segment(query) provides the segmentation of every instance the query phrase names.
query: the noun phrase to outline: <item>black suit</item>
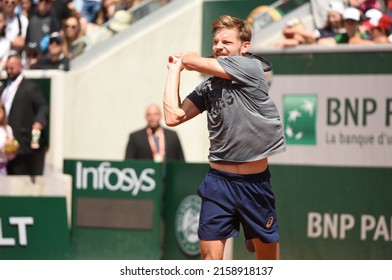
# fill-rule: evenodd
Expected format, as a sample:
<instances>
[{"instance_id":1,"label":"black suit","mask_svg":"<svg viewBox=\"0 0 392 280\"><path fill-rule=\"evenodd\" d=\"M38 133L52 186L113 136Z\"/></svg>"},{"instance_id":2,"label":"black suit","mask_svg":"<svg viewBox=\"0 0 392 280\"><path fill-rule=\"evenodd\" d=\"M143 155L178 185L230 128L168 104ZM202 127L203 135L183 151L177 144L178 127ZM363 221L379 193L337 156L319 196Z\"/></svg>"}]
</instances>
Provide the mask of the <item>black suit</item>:
<instances>
[{"instance_id":1,"label":"black suit","mask_svg":"<svg viewBox=\"0 0 392 280\"><path fill-rule=\"evenodd\" d=\"M153 156L149 142L147 132L145 128L132 133L131 132L127 146L125 155L125 159L144 159L153 160ZM184 160L184 156L181 144L177 134L175 131L164 128L165 146L165 160Z\"/></svg>"},{"instance_id":2,"label":"black suit","mask_svg":"<svg viewBox=\"0 0 392 280\"><path fill-rule=\"evenodd\" d=\"M8 117L8 124L12 127L14 136L20 144L20 148L15 158L9 162L7 168L10 175L43 175L45 152L48 146L48 142L43 131L41 132L40 145L40 149L31 149L30 145L31 141L31 133L33 123L37 122L41 123L45 128L48 124L48 120L49 108L40 86L33 81L23 78L16 92ZM2 94L6 85L4 82L0 87L0 93Z\"/></svg>"}]
</instances>

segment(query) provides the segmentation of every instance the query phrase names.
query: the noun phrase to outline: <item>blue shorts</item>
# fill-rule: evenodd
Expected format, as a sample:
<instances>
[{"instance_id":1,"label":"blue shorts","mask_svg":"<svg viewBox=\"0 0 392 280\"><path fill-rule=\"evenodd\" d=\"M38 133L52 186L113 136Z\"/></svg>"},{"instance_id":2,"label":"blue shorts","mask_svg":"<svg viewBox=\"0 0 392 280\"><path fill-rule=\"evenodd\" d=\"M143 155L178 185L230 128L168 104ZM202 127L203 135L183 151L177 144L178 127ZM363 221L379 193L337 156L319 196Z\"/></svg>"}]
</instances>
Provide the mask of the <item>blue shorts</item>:
<instances>
[{"instance_id":1,"label":"blue shorts","mask_svg":"<svg viewBox=\"0 0 392 280\"><path fill-rule=\"evenodd\" d=\"M211 168L197 191L202 200L198 232L198 236L200 240L220 240L225 239L239 235L240 223L243 227L245 239L259 238L263 242L268 243L277 242L279 239L278 226L275 207L275 197L270 184L270 174L268 169L262 173L257 174L243 175L229 173L212 169Z\"/></svg>"}]
</instances>

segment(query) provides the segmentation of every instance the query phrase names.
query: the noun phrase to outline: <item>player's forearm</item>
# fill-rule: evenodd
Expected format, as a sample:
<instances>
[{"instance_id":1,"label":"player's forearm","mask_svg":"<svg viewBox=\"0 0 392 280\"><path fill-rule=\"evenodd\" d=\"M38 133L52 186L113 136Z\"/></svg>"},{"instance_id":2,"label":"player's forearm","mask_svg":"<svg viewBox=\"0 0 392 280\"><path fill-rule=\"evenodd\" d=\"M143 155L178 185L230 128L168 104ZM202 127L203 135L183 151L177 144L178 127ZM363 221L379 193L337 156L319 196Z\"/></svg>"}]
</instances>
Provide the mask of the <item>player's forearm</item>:
<instances>
[{"instance_id":1,"label":"player's forearm","mask_svg":"<svg viewBox=\"0 0 392 280\"><path fill-rule=\"evenodd\" d=\"M226 79L231 79L231 77L226 73L222 67L215 58L209 58L201 57L199 54L195 53L185 53L182 57L182 65L183 63L185 69L191 71L196 71L200 73L215 76Z\"/></svg>"},{"instance_id":2,"label":"player's forearm","mask_svg":"<svg viewBox=\"0 0 392 280\"><path fill-rule=\"evenodd\" d=\"M164 109L164 113L165 123L169 126L175 126L181 123L183 118L185 114L181 107L181 102L179 93L180 77L180 72L176 69L169 69L169 70L165 88L163 105Z\"/></svg>"},{"instance_id":3,"label":"player's forearm","mask_svg":"<svg viewBox=\"0 0 392 280\"><path fill-rule=\"evenodd\" d=\"M202 58L199 54L190 52L186 53L183 53L181 58L182 64L183 64L185 69L189 71L199 71L200 73L200 69L202 64Z\"/></svg>"}]
</instances>

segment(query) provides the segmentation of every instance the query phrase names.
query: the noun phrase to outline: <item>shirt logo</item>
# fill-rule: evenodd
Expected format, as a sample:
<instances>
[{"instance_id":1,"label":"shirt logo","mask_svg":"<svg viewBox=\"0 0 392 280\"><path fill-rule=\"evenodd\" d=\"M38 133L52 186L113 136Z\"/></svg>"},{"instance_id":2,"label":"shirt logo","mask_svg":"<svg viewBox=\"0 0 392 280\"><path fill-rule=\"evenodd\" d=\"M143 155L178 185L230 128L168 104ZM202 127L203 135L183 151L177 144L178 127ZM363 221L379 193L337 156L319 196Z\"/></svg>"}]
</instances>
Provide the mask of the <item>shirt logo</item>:
<instances>
[{"instance_id":1,"label":"shirt logo","mask_svg":"<svg viewBox=\"0 0 392 280\"><path fill-rule=\"evenodd\" d=\"M212 117L214 118L218 116L222 110L230 106L234 103L234 98L232 93L226 89L227 85L224 84L231 82L221 79L208 79L204 85L202 89L204 94L208 100L207 106L207 110Z\"/></svg>"}]
</instances>

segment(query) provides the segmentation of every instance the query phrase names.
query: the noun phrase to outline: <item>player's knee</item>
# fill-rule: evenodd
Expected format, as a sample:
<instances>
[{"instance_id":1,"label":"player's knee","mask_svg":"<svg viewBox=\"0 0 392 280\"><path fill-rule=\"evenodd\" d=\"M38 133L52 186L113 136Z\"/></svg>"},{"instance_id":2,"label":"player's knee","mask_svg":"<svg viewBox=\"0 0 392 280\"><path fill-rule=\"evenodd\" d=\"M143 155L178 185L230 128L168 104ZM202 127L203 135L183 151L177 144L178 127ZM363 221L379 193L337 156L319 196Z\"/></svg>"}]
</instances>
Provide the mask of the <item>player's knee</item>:
<instances>
[{"instance_id":1,"label":"player's knee","mask_svg":"<svg viewBox=\"0 0 392 280\"><path fill-rule=\"evenodd\" d=\"M204 260L222 260L223 258L224 242L220 241L205 241L201 240L200 243L201 259Z\"/></svg>"},{"instance_id":2,"label":"player's knee","mask_svg":"<svg viewBox=\"0 0 392 280\"><path fill-rule=\"evenodd\" d=\"M201 259L204 260L222 260L223 258L223 254L221 254L210 250L206 252L201 252Z\"/></svg>"}]
</instances>

